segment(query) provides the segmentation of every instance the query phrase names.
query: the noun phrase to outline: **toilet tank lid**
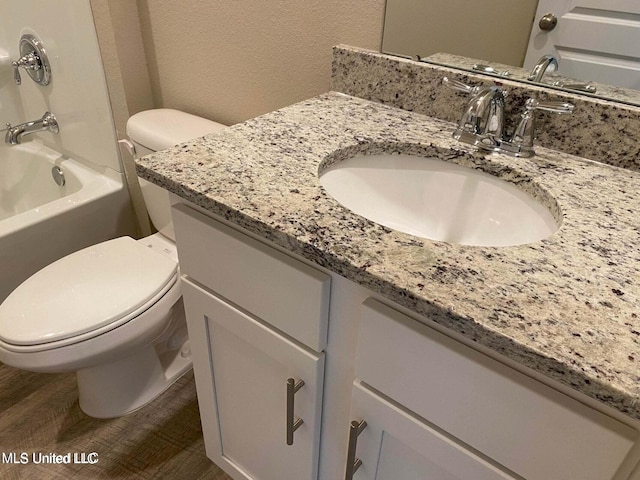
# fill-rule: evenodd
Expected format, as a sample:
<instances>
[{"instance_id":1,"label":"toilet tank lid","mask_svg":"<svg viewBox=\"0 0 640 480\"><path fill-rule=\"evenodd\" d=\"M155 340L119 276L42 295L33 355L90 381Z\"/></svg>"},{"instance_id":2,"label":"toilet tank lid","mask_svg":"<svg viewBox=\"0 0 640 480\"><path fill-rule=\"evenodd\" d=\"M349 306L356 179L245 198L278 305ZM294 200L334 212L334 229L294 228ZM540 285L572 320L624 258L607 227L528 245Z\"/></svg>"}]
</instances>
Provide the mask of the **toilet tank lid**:
<instances>
[{"instance_id":1,"label":"toilet tank lid","mask_svg":"<svg viewBox=\"0 0 640 480\"><path fill-rule=\"evenodd\" d=\"M151 150L156 151L167 149L175 145L225 128L222 124L194 115L172 109L160 108L139 112L130 117L127 123L127 134L131 140Z\"/></svg>"}]
</instances>

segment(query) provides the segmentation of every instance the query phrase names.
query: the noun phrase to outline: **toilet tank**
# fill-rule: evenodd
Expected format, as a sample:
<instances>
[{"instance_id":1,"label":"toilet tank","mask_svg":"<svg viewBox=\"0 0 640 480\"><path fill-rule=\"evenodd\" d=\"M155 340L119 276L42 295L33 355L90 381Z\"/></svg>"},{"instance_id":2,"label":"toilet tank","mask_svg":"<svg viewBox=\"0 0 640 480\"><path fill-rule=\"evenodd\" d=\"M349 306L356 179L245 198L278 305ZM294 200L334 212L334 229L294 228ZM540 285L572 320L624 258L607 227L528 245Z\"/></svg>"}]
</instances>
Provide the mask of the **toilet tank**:
<instances>
[{"instance_id":1,"label":"toilet tank","mask_svg":"<svg viewBox=\"0 0 640 480\"><path fill-rule=\"evenodd\" d=\"M127 123L127 135L136 147L136 157L147 155L156 151L164 150L178 144L226 128L222 124L180 111L172 109L154 109L137 113L130 117ZM167 191L143 179L139 178L143 196L152 224L162 234L175 241L175 238L171 221L169 197Z\"/></svg>"}]
</instances>

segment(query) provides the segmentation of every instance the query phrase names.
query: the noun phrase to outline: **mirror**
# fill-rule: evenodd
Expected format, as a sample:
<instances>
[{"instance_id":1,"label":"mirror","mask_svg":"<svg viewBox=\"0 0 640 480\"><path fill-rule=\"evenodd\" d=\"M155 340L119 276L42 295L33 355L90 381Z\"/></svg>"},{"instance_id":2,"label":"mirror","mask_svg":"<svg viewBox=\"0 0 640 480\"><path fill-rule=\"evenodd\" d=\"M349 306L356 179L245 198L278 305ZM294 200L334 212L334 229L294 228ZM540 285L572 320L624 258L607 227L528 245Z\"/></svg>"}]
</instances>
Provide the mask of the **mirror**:
<instances>
[{"instance_id":1,"label":"mirror","mask_svg":"<svg viewBox=\"0 0 640 480\"><path fill-rule=\"evenodd\" d=\"M382 52L433 63L524 82L528 82L533 67L544 54L553 54L559 65L558 73L547 70L541 81L546 86L636 105L640 104L640 5L625 0L484 0L473 2L466 0L387 0L382 48ZM540 12L553 13L557 22L539 22L545 14ZM597 91L588 92L588 86L593 86Z\"/></svg>"}]
</instances>

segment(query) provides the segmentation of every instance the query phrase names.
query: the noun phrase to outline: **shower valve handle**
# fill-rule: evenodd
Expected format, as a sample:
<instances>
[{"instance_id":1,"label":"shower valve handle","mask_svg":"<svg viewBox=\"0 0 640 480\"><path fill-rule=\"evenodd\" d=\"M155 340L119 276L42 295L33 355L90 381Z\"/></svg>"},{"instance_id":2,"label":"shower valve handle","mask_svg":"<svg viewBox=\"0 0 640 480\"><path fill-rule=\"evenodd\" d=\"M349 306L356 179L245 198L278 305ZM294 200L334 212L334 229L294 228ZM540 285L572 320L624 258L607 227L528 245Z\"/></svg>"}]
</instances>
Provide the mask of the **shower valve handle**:
<instances>
[{"instance_id":1,"label":"shower valve handle","mask_svg":"<svg viewBox=\"0 0 640 480\"><path fill-rule=\"evenodd\" d=\"M14 68L14 79L17 85L21 85L21 78L19 68L23 68L27 70L40 71L43 67L42 61L39 56L34 52L30 52L22 57L18 60L11 63Z\"/></svg>"}]
</instances>

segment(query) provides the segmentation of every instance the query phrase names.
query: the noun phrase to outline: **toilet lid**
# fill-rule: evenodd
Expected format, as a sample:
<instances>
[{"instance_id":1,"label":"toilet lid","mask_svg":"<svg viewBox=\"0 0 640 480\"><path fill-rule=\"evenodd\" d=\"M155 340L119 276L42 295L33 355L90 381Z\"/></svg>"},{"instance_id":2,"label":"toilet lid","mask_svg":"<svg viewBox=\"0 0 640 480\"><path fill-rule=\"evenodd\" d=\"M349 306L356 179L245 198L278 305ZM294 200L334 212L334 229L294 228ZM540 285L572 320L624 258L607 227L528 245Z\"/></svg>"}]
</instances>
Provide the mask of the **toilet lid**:
<instances>
[{"instance_id":1,"label":"toilet lid","mask_svg":"<svg viewBox=\"0 0 640 480\"><path fill-rule=\"evenodd\" d=\"M71 338L123 320L128 316L132 318L140 313L140 309L170 283L176 283L177 263L129 237L121 237L92 246L71 254L49 265L29 278L14 290L0 306L0 340L13 345L36 345Z\"/></svg>"}]
</instances>

